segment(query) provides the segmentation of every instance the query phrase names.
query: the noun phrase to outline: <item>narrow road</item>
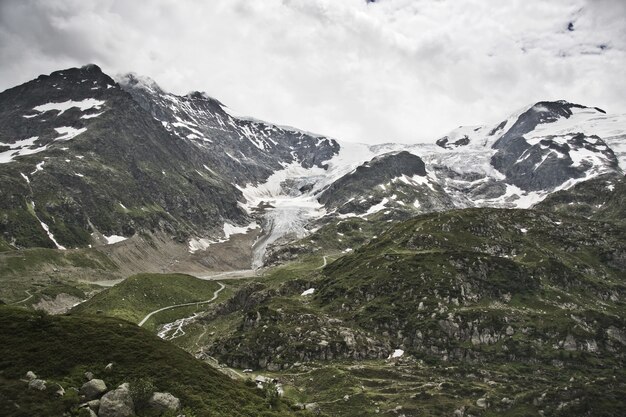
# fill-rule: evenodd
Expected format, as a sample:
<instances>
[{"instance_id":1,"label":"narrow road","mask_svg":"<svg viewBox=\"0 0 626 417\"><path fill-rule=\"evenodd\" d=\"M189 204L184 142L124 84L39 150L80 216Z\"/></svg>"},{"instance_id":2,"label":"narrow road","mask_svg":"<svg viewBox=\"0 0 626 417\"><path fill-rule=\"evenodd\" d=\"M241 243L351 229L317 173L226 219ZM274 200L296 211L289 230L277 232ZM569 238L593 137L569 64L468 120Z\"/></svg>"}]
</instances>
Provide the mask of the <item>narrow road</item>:
<instances>
[{"instance_id":1,"label":"narrow road","mask_svg":"<svg viewBox=\"0 0 626 417\"><path fill-rule=\"evenodd\" d=\"M139 327L143 326L143 325L150 317L159 312L179 307L189 306L199 304L204 304L209 303L213 301L217 298L219 294L225 287L225 285L219 282L220 288L214 292L213 297L209 300L197 302L193 302L181 304L173 305L161 308L150 313L143 318L138 324Z\"/></svg>"},{"instance_id":2,"label":"narrow road","mask_svg":"<svg viewBox=\"0 0 626 417\"><path fill-rule=\"evenodd\" d=\"M34 296L34 295L29 292L29 290L25 290L25 293L29 296L21 300L11 303L12 304L19 304L27 301Z\"/></svg>"},{"instance_id":3,"label":"narrow road","mask_svg":"<svg viewBox=\"0 0 626 417\"><path fill-rule=\"evenodd\" d=\"M225 279L235 279L252 277L257 275L257 271L252 269L246 269L248 270L243 270L227 271L214 274L199 276L195 274L196 278L204 280L214 280L218 278Z\"/></svg>"},{"instance_id":4,"label":"narrow road","mask_svg":"<svg viewBox=\"0 0 626 417\"><path fill-rule=\"evenodd\" d=\"M315 269L323 269L327 264L327 255L324 255L323 258L323 264L319 267Z\"/></svg>"}]
</instances>

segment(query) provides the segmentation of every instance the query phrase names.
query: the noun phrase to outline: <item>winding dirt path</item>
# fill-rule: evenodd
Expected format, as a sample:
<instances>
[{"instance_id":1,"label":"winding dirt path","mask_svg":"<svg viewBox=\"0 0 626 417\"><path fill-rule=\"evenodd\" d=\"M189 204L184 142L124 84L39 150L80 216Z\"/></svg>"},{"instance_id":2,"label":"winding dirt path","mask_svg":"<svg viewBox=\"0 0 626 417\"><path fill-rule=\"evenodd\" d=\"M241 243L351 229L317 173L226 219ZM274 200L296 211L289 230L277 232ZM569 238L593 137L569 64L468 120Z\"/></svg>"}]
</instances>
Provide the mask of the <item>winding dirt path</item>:
<instances>
[{"instance_id":1,"label":"winding dirt path","mask_svg":"<svg viewBox=\"0 0 626 417\"><path fill-rule=\"evenodd\" d=\"M320 266L315 269L323 269L327 264L327 257L329 256L325 255L323 257L323 264Z\"/></svg>"},{"instance_id":2,"label":"winding dirt path","mask_svg":"<svg viewBox=\"0 0 626 417\"><path fill-rule=\"evenodd\" d=\"M29 290L25 290L25 293L29 296L21 300L11 303L12 304L19 304L27 301L35 295L29 292Z\"/></svg>"},{"instance_id":3,"label":"winding dirt path","mask_svg":"<svg viewBox=\"0 0 626 417\"><path fill-rule=\"evenodd\" d=\"M143 326L147 320L155 314L163 311L179 307L190 306L200 304L204 304L209 303L213 301L218 297L220 292L225 288L225 285L218 281L220 288L214 292L213 297L209 300L197 302L193 302L181 304L172 305L161 308L151 312L142 319L138 324L139 327Z\"/></svg>"}]
</instances>

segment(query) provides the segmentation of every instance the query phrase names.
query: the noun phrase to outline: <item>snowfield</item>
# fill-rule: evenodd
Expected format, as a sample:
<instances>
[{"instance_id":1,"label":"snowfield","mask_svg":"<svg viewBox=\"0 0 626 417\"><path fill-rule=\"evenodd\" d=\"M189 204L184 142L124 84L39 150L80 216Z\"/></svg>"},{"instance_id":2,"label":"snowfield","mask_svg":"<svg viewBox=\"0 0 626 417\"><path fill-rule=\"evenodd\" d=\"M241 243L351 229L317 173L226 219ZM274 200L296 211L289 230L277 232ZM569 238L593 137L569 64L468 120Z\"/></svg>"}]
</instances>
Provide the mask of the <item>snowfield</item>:
<instances>
[{"instance_id":1,"label":"snowfield","mask_svg":"<svg viewBox=\"0 0 626 417\"><path fill-rule=\"evenodd\" d=\"M53 110L58 110L57 116L72 108L79 108L83 112L90 109L94 108L98 110L105 104L105 101L90 98L79 101L68 100L64 102L52 102L40 105L33 108L36 111L42 113Z\"/></svg>"}]
</instances>

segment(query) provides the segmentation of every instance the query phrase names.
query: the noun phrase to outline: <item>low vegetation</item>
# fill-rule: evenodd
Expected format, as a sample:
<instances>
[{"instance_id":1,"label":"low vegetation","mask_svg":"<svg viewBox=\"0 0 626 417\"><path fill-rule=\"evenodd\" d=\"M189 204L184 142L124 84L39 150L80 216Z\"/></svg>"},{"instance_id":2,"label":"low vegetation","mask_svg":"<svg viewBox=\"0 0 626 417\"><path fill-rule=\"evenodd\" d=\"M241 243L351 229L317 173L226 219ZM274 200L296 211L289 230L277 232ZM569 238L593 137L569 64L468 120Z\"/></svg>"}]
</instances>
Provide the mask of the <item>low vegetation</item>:
<instances>
[{"instance_id":1,"label":"low vegetation","mask_svg":"<svg viewBox=\"0 0 626 417\"><path fill-rule=\"evenodd\" d=\"M284 416L294 414L287 403L274 401L271 409L266 402L261 391L230 379L212 367L194 358L186 352L127 321L106 317L76 315L66 316L54 316L7 306L0 307L0 416L45 416L78 415L79 398L72 388L79 388L85 381L84 373L89 371L113 388L124 382L148 380L159 390L171 393L180 399L182 404L196 416L251 416ZM20 380L29 370L48 381L49 390L39 391L27 388L27 383ZM58 389L56 383L63 387L66 394L58 399L53 393ZM104 370L108 363L112 364L110 371Z\"/></svg>"}]
</instances>

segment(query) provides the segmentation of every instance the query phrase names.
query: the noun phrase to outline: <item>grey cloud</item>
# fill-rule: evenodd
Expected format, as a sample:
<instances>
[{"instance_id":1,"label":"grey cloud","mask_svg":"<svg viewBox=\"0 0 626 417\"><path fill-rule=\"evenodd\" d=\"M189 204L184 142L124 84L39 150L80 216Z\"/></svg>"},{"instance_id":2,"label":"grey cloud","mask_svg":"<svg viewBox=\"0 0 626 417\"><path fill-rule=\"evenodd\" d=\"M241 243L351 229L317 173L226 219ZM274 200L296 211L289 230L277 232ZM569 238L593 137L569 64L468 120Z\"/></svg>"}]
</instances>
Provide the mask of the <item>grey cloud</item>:
<instances>
[{"instance_id":1,"label":"grey cloud","mask_svg":"<svg viewBox=\"0 0 626 417\"><path fill-rule=\"evenodd\" d=\"M209 2L162 0L143 2L115 0L0 0L0 90L57 69L96 61L110 74L132 71L152 77L166 89L179 93L202 89L242 113L353 141L431 141L458 125L494 122L520 107L542 99L565 99L602 107L613 112L626 112L626 76L626 2L619 0L571 0L504 2L497 0L382 0L368 5L364 0L213 0ZM567 30L569 22L574 22L574 31Z\"/></svg>"}]
</instances>

